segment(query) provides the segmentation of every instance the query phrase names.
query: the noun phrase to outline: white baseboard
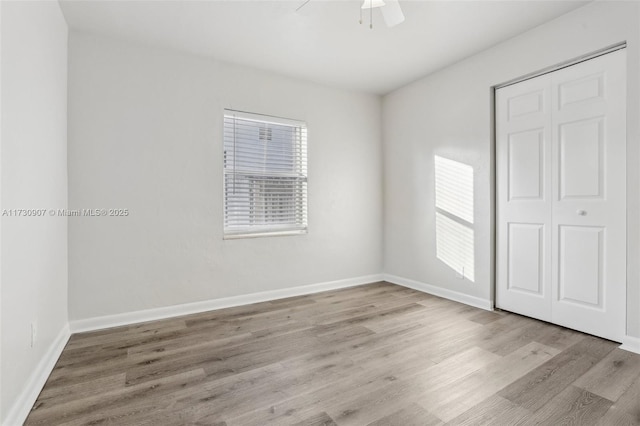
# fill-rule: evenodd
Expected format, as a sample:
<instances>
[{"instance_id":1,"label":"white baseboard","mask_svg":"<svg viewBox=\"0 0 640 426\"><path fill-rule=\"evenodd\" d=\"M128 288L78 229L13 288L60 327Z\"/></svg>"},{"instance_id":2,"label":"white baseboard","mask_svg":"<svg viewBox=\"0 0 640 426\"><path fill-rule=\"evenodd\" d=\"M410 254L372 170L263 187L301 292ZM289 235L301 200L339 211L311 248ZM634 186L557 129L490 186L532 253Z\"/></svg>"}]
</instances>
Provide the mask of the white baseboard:
<instances>
[{"instance_id":1,"label":"white baseboard","mask_svg":"<svg viewBox=\"0 0 640 426\"><path fill-rule=\"evenodd\" d=\"M3 423L4 426L9 426L22 425L25 421L53 369L70 337L70 330L68 325L65 325L38 364L26 382L22 391L13 405L9 410L7 415Z\"/></svg>"},{"instance_id":2,"label":"white baseboard","mask_svg":"<svg viewBox=\"0 0 640 426\"><path fill-rule=\"evenodd\" d=\"M388 274L384 274L384 280L388 282L406 287L426 293L479 308L490 311L493 311L493 304L491 300L476 297L441 287L435 286L410 279Z\"/></svg>"},{"instance_id":3,"label":"white baseboard","mask_svg":"<svg viewBox=\"0 0 640 426\"><path fill-rule=\"evenodd\" d=\"M623 337L623 341L621 347L620 345L620 349L635 353L640 354L640 338L627 335Z\"/></svg>"},{"instance_id":4,"label":"white baseboard","mask_svg":"<svg viewBox=\"0 0 640 426\"><path fill-rule=\"evenodd\" d=\"M72 321L70 321L71 333L92 331L144 322L209 311L286 298L345 288L382 281L383 274L372 275L315 284L242 295L184 304L104 316Z\"/></svg>"}]
</instances>

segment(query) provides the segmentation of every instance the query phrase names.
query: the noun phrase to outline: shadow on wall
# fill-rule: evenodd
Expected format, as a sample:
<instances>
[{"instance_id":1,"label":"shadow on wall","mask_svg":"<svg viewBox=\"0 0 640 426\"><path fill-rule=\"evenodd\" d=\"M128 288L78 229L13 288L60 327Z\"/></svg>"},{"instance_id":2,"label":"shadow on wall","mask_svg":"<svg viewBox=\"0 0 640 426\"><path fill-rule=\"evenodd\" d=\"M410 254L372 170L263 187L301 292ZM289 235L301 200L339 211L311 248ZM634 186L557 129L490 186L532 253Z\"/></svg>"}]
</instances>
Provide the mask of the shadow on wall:
<instances>
[{"instance_id":1,"label":"shadow on wall","mask_svg":"<svg viewBox=\"0 0 640 426\"><path fill-rule=\"evenodd\" d=\"M436 257L462 277L474 282L474 191L473 167L465 164L438 156L434 156L435 166L435 209Z\"/></svg>"}]
</instances>

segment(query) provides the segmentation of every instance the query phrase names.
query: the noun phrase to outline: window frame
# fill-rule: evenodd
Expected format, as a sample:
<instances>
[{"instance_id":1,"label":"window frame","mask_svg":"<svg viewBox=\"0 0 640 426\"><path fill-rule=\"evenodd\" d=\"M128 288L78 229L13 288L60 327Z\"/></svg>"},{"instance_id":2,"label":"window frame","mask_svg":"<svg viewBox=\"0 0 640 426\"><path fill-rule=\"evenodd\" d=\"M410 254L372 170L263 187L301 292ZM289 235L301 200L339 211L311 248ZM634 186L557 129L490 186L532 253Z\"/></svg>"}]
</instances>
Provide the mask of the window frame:
<instances>
[{"instance_id":1,"label":"window frame","mask_svg":"<svg viewBox=\"0 0 640 426\"><path fill-rule=\"evenodd\" d=\"M237 239L282 236L304 235L308 233L308 189L307 148L308 134L307 125L305 121L264 114L242 111L225 108L223 112L222 139L222 146L223 162L222 167L223 181L222 185L223 209L223 239L228 240ZM227 137L225 133L228 118L234 120L238 119L294 128L301 133L294 143L299 145L294 148L300 150L300 159L295 160L294 168L301 170L296 178L293 173L282 173L279 177L293 179L296 185L302 185L302 194L296 195L294 189L293 201L294 209L299 208L303 211L301 221L296 220L288 223L252 224L241 226L228 226L228 209L227 176L238 174L236 167L230 172L226 165L227 157ZM270 177L278 177L278 173L258 175L263 179L257 179L258 183ZM260 192L260 194L268 194L268 192ZM234 128L238 124L234 123Z\"/></svg>"}]
</instances>

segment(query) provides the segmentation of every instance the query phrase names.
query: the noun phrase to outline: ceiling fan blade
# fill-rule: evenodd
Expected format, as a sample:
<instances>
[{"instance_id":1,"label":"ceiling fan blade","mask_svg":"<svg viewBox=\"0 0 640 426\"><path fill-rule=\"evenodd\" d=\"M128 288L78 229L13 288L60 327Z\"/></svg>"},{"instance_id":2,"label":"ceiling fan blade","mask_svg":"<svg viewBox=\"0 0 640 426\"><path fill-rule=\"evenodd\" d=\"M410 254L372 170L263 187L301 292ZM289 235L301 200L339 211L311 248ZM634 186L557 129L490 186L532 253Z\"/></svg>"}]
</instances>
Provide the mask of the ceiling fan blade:
<instances>
[{"instance_id":1,"label":"ceiling fan blade","mask_svg":"<svg viewBox=\"0 0 640 426\"><path fill-rule=\"evenodd\" d=\"M385 5L382 7L380 9L386 24L390 28L402 23L405 19L404 15L400 6L398 0L385 0Z\"/></svg>"},{"instance_id":2,"label":"ceiling fan blade","mask_svg":"<svg viewBox=\"0 0 640 426\"><path fill-rule=\"evenodd\" d=\"M307 0L295 9L295 12L297 12L309 3L312 0Z\"/></svg>"}]
</instances>

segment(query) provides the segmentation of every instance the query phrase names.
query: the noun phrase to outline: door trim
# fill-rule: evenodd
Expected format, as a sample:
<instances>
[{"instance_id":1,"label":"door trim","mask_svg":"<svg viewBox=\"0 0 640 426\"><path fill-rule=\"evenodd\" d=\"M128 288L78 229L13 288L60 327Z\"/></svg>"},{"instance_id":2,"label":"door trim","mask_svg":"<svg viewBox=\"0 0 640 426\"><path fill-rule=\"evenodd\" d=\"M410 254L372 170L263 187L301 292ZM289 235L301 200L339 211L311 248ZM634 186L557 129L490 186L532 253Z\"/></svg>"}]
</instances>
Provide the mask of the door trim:
<instances>
[{"instance_id":1,"label":"door trim","mask_svg":"<svg viewBox=\"0 0 640 426\"><path fill-rule=\"evenodd\" d=\"M624 42L609 46L594 52L584 55L578 57L565 62L548 67L525 75L494 86L493 87L493 92L498 89L522 82L533 78L575 65L582 62L619 50L626 48L628 43ZM494 100L494 110L495 108L495 98ZM494 118L494 125L495 123L495 116Z\"/></svg>"}]
</instances>

